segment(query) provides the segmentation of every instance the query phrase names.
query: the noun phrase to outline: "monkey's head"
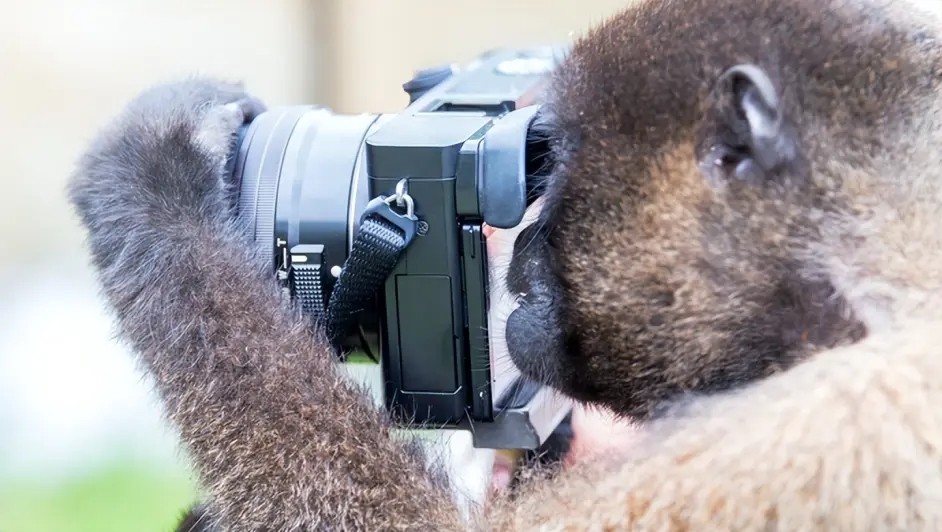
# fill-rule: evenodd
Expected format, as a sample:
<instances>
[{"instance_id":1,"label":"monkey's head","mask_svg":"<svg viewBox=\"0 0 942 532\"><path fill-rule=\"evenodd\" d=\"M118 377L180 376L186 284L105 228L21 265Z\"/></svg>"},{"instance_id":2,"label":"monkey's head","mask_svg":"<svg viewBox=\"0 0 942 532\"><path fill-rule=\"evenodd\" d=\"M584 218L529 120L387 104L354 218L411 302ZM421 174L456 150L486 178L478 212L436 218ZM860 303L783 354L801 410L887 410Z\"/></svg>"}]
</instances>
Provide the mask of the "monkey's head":
<instances>
[{"instance_id":1,"label":"monkey's head","mask_svg":"<svg viewBox=\"0 0 942 532\"><path fill-rule=\"evenodd\" d=\"M509 355L524 372L580 400L603 403L628 416L646 419L679 395L726 390L786 368L821 349L858 340L868 333L872 321L849 269L885 266L861 259L868 238L856 223L874 224L887 191L900 189L882 185L915 167L910 158L926 152L912 133L935 123L938 82L942 67L935 28L917 27L917 17L887 3L805 0L655 0L639 2L579 40L553 79L539 128L550 141L552 165L544 179L541 217L517 237L507 285L520 303L506 324Z\"/></svg>"}]
</instances>

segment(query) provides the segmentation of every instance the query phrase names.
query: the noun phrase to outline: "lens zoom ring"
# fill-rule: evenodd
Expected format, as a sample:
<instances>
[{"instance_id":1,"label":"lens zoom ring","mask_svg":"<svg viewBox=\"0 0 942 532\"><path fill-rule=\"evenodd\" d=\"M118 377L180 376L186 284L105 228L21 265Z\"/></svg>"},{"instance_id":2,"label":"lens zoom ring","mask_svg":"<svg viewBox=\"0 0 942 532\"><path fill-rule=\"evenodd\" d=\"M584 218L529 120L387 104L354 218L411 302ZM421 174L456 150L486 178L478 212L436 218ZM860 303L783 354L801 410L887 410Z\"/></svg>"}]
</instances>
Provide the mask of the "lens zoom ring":
<instances>
[{"instance_id":1,"label":"lens zoom ring","mask_svg":"<svg viewBox=\"0 0 942 532\"><path fill-rule=\"evenodd\" d=\"M274 246L274 228L277 190L279 182L277 173L265 173L260 176L258 184L255 226L256 230L255 239L258 246L267 251L264 256L269 261L273 260Z\"/></svg>"},{"instance_id":2,"label":"lens zoom ring","mask_svg":"<svg viewBox=\"0 0 942 532\"><path fill-rule=\"evenodd\" d=\"M241 172L241 187L239 205L241 215L248 223L261 256L270 263L274 262L275 241L274 236L277 199L280 176L286 148L292 132L300 117L309 110L309 106L297 106L273 110L258 116L252 125L249 141L240 150L240 161L237 167Z\"/></svg>"}]
</instances>

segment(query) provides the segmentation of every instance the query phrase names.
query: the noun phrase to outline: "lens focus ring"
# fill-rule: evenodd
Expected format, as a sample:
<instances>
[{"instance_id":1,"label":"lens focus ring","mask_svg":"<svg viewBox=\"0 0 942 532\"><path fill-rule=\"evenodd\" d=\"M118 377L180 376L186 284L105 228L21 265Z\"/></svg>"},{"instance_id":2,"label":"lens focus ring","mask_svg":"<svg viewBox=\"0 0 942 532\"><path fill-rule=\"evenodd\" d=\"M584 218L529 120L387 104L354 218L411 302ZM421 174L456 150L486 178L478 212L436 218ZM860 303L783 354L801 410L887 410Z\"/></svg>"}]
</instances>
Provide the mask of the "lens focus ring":
<instances>
[{"instance_id":1,"label":"lens focus ring","mask_svg":"<svg viewBox=\"0 0 942 532\"><path fill-rule=\"evenodd\" d=\"M234 179L239 185L239 212L264 259L274 264L274 253L276 245L274 234L276 201L281 170L288 141L299 119L312 109L309 105L281 108L261 114L250 124L240 145L234 170Z\"/></svg>"}]
</instances>

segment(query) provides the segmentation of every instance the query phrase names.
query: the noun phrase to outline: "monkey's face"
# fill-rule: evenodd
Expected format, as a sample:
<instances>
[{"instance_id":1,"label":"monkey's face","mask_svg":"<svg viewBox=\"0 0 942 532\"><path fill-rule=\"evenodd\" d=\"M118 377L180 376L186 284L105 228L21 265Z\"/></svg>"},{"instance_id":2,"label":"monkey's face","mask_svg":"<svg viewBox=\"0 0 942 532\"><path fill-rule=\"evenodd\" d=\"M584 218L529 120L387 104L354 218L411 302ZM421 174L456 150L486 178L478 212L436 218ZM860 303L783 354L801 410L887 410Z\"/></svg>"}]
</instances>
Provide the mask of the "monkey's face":
<instances>
[{"instance_id":1,"label":"monkey's face","mask_svg":"<svg viewBox=\"0 0 942 532\"><path fill-rule=\"evenodd\" d=\"M678 46L685 21L667 19L658 7L644 7L604 24L577 44L555 78L545 109L543 132L550 140L554 164L546 179L541 217L518 236L507 281L520 306L509 316L506 333L510 356L521 370L579 400L603 403L630 417L648 418L667 402L685 394L724 390L785 368L817 349L860 338L864 332L826 279L812 275L815 266L806 262L806 245L816 239L817 220L834 207L812 174L804 130L815 120L799 111L792 93L783 89L782 73L743 62L731 44L719 40L707 51Z\"/></svg>"}]
</instances>

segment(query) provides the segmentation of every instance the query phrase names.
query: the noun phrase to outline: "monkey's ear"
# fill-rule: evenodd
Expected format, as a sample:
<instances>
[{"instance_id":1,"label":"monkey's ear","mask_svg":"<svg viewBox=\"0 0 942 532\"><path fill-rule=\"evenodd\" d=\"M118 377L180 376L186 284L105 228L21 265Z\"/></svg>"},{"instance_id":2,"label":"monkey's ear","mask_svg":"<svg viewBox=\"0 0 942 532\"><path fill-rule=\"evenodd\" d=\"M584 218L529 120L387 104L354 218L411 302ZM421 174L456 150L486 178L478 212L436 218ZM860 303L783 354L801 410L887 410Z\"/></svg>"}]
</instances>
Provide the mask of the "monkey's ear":
<instances>
[{"instance_id":1,"label":"monkey's ear","mask_svg":"<svg viewBox=\"0 0 942 532\"><path fill-rule=\"evenodd\" d=\"M718 79L709 120L708 129L716 133L708 135L706 149L701 155L701 166L712 181L719 183L735 180L759 184L769 178L781 167L791 162L795 156L795 138L784 117L779 93L769 76L762 68L751 64L740 64L729 69Z\"/></svg>"}]
</instances>

